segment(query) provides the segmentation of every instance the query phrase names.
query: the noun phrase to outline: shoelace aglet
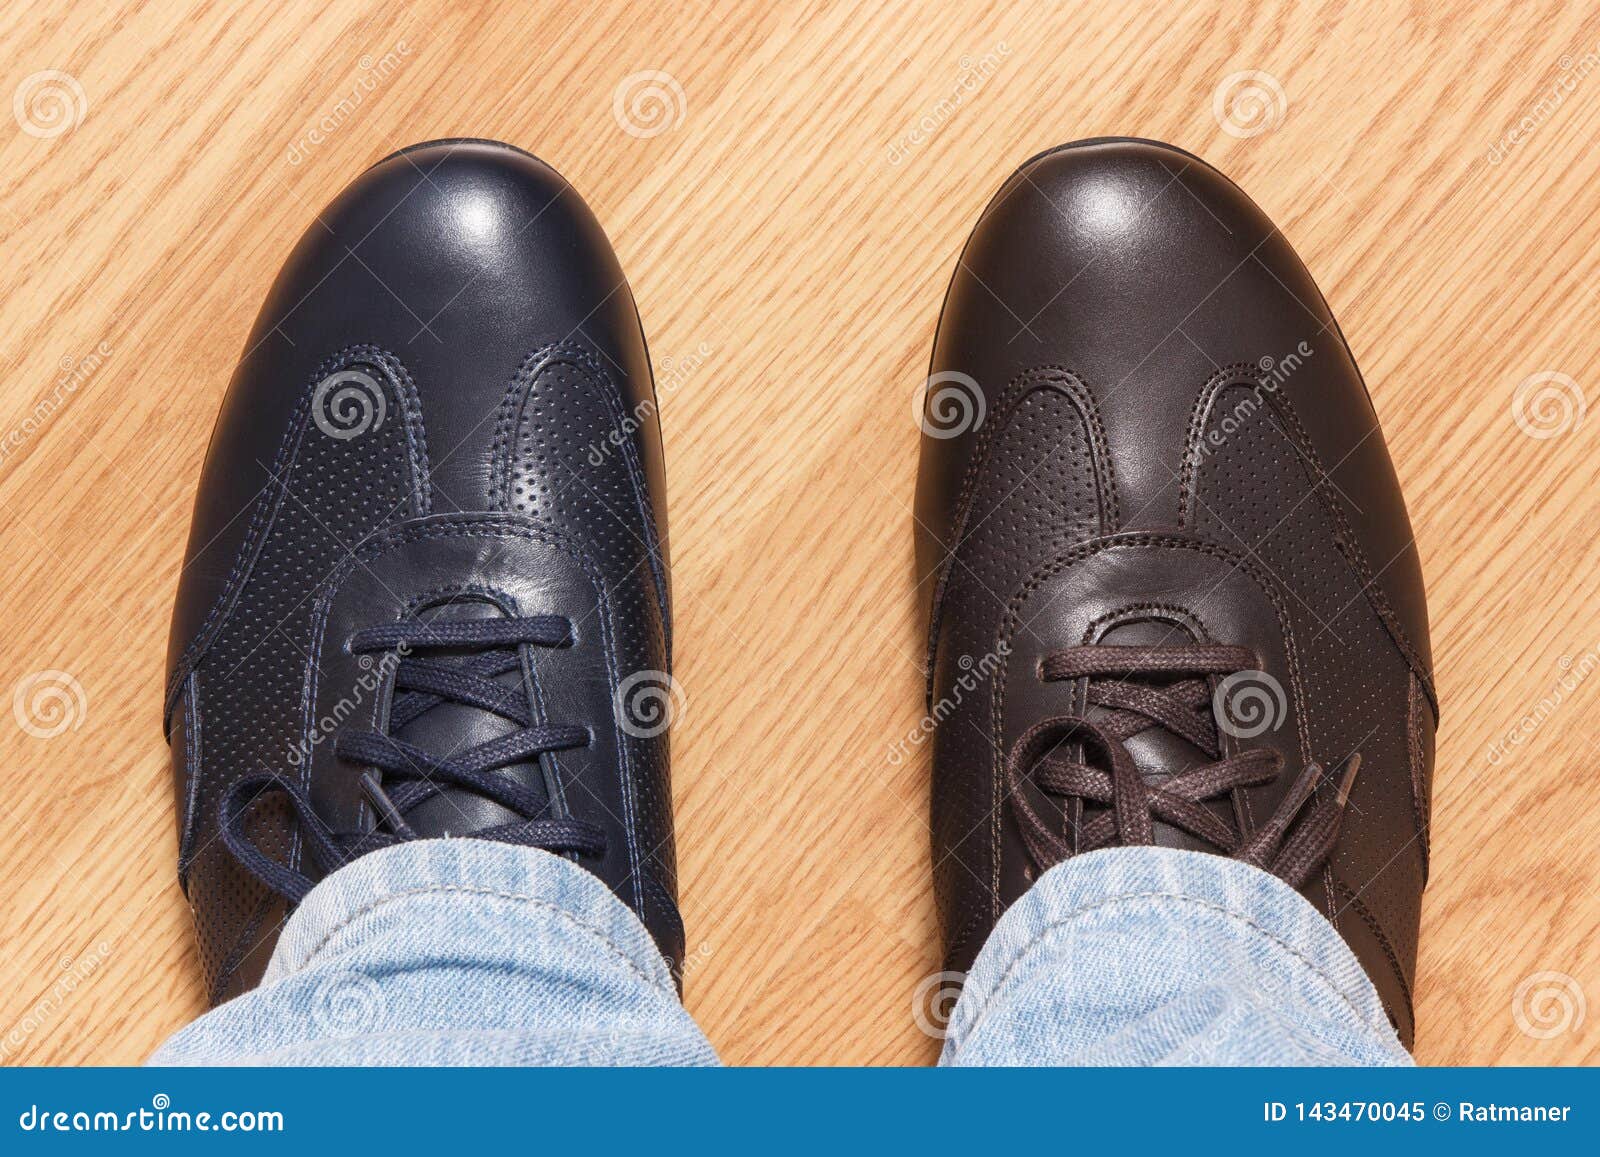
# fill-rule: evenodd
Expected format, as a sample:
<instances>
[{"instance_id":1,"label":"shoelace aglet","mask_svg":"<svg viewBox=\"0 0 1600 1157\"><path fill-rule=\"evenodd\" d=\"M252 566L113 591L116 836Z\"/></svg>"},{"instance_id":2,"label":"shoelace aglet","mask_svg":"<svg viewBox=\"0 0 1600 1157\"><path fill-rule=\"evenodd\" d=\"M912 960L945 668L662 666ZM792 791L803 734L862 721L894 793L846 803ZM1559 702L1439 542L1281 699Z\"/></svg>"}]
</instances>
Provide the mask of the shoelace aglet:
<instances>
[{"instance_id":1,"label":"shoelace aglet","mask_svg":"<svg viewBox=\"0 0 1600 1157\"><path fill-rule=\"evenodd\" d=\"M382 788L376 773L369 771L361 776L360 785L363 793L379 815L380 820L388 825L393 834L404 839L414 838L415 834L391 799Z\"/></svg>"},{"instance_id":2,"label":"shoelace aglet","mask_svg":"<svg viewBox=\"0 0 1600 1157\"><path fill-rule=\"evenodd\" d=\"M1345 760L1343 773L1339 785L1336 802L1341 809L1346 805L1358 771L1361 765L1362 759L1360 752L1354 752Z\"/></svg>"}]
</instances>

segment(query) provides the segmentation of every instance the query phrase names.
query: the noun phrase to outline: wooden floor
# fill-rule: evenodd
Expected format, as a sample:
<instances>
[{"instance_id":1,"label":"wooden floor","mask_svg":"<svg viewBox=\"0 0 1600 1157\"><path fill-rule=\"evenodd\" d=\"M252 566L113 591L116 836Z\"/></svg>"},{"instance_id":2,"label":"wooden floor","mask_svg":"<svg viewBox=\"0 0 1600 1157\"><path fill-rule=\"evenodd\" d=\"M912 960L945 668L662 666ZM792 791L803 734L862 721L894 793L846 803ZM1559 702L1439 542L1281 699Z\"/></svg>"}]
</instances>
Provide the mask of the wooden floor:
<instances>
[{"instance_id":1,"label":"wooden floor","mask_svg":"<svg viewBox=\"0 0 1600 1157\"><path fill-rule=\"evenodd\" d=\"M1600 251L1600 13L1581 3L922 3L612 4L126 3L97 12L38 0L9 0L0 16L0 170L0 690L17 710L0 716L0 1058L8 1062L135 1062L203 1007L187 911L176 885L172 791L159 721L166 628L201 457L232 361L277 266L317 210L362 167L406 142L455 135L495 136L538 152L574 182L609 230L636 291L662 387L685 710L673 741L683 893L692 950L686 1003L730 1063L927 1064L938 1051L912 1014L916 983L938 967L927 854L927 763L890 755L921 714L910 510L918 438L912 412L956 251L997 183L1034 151L1072 138L1121 133L1171 140L1224 168L1279 222L1321 282L1365 372L1405 486L1429 588L1442 715L1419 990L1419 1059L1437 1063L1600 1062L1600 886L1600 572L1600 413Z\"/></svg>"}]
</instances>

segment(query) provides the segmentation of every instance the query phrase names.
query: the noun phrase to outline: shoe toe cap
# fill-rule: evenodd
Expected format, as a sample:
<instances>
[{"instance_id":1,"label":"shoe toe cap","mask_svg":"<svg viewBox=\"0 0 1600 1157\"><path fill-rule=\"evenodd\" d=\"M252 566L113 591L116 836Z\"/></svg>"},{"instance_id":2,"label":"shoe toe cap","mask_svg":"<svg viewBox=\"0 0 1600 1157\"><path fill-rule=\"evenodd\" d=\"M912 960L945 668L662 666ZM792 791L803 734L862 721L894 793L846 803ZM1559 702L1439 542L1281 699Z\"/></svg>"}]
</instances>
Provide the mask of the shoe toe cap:
<instances>
[{"instance_id":1,"label":"shoe toe cap","mask_svg":"<svg viewBox=\"0 0 1600 1157\"><path fill-rule=\"evenodd\" d=\"M386 157L353 180L307 228L274 282L230 383L208 452L170 651L174 671L228 582L259 496L274 484L283 456L331 367L350 357L384 363L381 408L395 414L406 394L406 417L416 431L410 454L426 466L434 509L491 510L497 416L535 351L569 347L596 367L592 387L572 400L579 416L636 412L651 395L650 367L632 296L608 239L582 198L551 166L518 149L490 141L428 142ZM659 488L659 452L653 426L636 434L651 482ZM354 530L332 513L331 530L353 541ZM373 449L363 442L350 441L351 457Z\"/></svg>"},{"instance_id":2,"label":"shoe toe cap","mask_svg":"<svg viewBox=\"0 0 1600 1157\"><path fill-rule=\"evenodd\" d=\"M1319 330L1329 321L1320 295L1282 235L1239 188L1209 165L1169 145L1119 139L1072 144L1040 155L1022 166L998 192L969 241L950 292L940 338L961 342L987 333L980 346L959 351L967 360L982 360L1002 374L1042 360L1069 361L1087 379L1122 381L1161 353L1162 346L1196 344L1217 365L1278 352L1257 347Z\"/></svg>"},{"instance_id":3,"label":"shoe toe cap","mask_svg":"<svg viewBox=\"0 0 1600 1157\"><path fill-rule=\"evenodd\" d=\"M479 357L503 345L524 351L542 340L561 340L587 321L596 333L631 316L632 300L611 246L584 201L554 169L526 152L492 142L448 141L418 145L385 158L352 182L307 230L279 277L258 324L258 336L281 333L300 344L325 349L353 336L397 351L466 348Z\"/></svg>"},{"instance_id":4,"label":"shoe toe cap","mask_svg":"<svg viewBox=\"0 0 1600 1157\"><path fill-rule=\"evenodd\" d=\"M1311 481L1292 490L1236 487L1212 501L1228 525L1245 525L1244 508L1267 505L1285 518L1318 479L1346 503L1355 538L1368 558L1393 562L1382 583L1424 656L1426 629L1409 525L1366 388L1320 291L1283 235L1239 187L1208 164L1170 145L1114 138L1065 146L1032 158L1006 181L975 228L951 282L936 341L931 373L964 375L983 396L972 409L989 417L953 438L942 432L924 439L917 514L923 525L922 572L930 575L951 550L971 478L993 466L983 455L1041 372L1072 377L1085 428L1097 444L1096 473L1113 502L1102 519L1104 531L1158 530L1189 524L1194 478L1246 454L1247 438L1232 438L1229 455L1196 456L1197 410L1229 381L1263 382L1249 406L1268 417L1252 424L1251 437L1264 444L1296 436L1298 450L1272 444L1310 471ZM1030 445L1040 462L1062 451L1060 438L1041 428ZM1221 533L1226 546L1238 546L1237 536Z\"/></svg>"}]
</instances>

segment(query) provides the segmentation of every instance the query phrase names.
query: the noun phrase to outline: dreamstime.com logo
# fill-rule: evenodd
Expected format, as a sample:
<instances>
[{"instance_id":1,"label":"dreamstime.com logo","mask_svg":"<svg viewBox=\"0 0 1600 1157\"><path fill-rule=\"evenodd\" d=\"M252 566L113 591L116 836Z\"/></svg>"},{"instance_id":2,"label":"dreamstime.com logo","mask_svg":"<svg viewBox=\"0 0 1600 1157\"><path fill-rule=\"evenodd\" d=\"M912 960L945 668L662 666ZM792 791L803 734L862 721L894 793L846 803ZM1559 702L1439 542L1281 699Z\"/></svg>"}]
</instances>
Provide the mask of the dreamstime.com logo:
<instances>
[{"instance_id":1,"label":"dreamstime.com logo","mask_svg":"<svg viewBox=\"0 0 1600 1157\"><path fill-rule=\"evenodd\" d=\"M1256 363L1257 376L1249 378L1250 392L1240 398L1213 423L1199 443L1200 452L1210 457L1224 446L1234 434L1249 424L1256 414L1264 408L1287 380L1295 374L1315 354L1314 346L1302 339L1292 351L1280 357L1263 356Z\"/></svg>"},{"instance_id":2,"label":"dreamstime.com logo","mask_svg":"<svg viewBox=\"0 0 1600 1157\"><path fill-rule=\"evenodd\" d=\"M682 86L672 74L661 70L643 70L624 77L613 93L613 116L618 126L631 136L647 139L679 128L685 119L687 108L686 94Z\"/></svg>"},{"instance_id":3,"label":"dreamstime.com logo","mask_svg":"<svg viewBox=\"0 0 1600 1157\"><path fill-rule=\"evenodd\" d=\"M949 693L939 699L911 731L891 744L887 758L889 765L899 766L911 752L921 747L937 729L961 704L966 698L989 680L1011 652L1010 644L1002 640L994 650L976 661L969 655L960 655L956 664L961 673L954 679Z\"/></svg>"},{"instance_id":4,"label":"dreamstime.com logo","mask_svg":"<svg viewBox=\"0 0 1600 1157\"><path fill-rule=\"evenodd\" d=\"M1230 74L1220 82L1213 95L1213 116L1224 132L1236 138L1252 138L1274 130L1282 124L1288 109L1288 98L1283 86L1272 74L1259 70L1245 70Z\"/></svg>"},{"instance_id":5,"label":"dreamstime.com logo","mask_svg":"<svg viewBox=\"0 0 1600 1157\"><path fill-rule=\"evenodd\" d=\"M47 668L25 676L16 683L13 693L13 711L16 722L25 733L35 738L47 740L82 727L87 711L87 695L81 683L69 672Z\"/></svg>"},{"instance_id":6,"label":"dreamstime.com logo","mask_svg":"<svg viewBox=\"0 0 1600 1157\"><path fill-rule=\"evenodd\" d=\"M693 951L686 953L681 963L680 974L685 980L709 961L715 952L709 941L701 941Z\"/></svg>"},{"instance_id":7,"label":"dreamstime.com logo","mask_svg":"<svg viewBox=\"0 0 1600 1157\"><path fill-rule=\"evenodd\" d=\"M986 414L986 401L982 390L975 378L958 371L948 370L935 373L919 385L912 398L913 417L924 434L940 440L949 439L980 428Z\"/></svg>"},{"instance_id":8,"label":"dreamstime.com logo","mask_svg":"<svg viewBox=\"0 0 1600 1157\"><path fill-rule=\"evenodd\" d=\"M1556 371L1543 371L1524 378L1514 389L1511 401L1511 411L1514 421L1523 434L1537 440L1547 440L1576 429L1581 425L1586 415L1586 397L1580 385L1569 375Z\"/></svg>"},{"instance_id":9,"label":"dreamstime.com logo","mask_svg":"<svg viewBox=\"0 0 1600 1157\"><path fill-rule=\"evenodd\" d=\"M381 985L373 978L357 970L342 969L326 975L316 983L311 994L311 1021L323 1037L345 1038L373 1031L387 1007L387 999Z\"/></svg>"},{"instance_id":10,"label":"dreamstime.com logo","mask_svg":"<svg viewBox=\"0 0 1600 1157\"><path fill-rule=\"evenodd\" d=\"M641 401L601 439L589 445L586 456L588 464L595 467L601 466L613 452L622 447L658 411L660 398L672 394L706 363L713 350L707 343L701 341L689 355L680 358L662 357L657 365L652 396Z\"/></svg>"},{"instance_id":11,"label":"dreamstime.com logo","mask_svg":"<svg viewBox=\"0 0 1600 1157\"><path fill-rule=\"evenodd\" d=\"M392 651L386 653L375 663L371 655L361 655L357 661L362 673L357 678L349 694L340 698L326 713L312 723L309 733L291 746L287 753L287 762L297 769L310 759L315 749L338 730L388 679L402 660L412 652L409 644L402 642Z\"/></svg>"},{"instance_id":12,"label":"dreamstime.com logo","mask_svg":"<svg viewBox=\"0 0 1600 1157\"><path fill-rule=\"evenodd\" d=\"M0 466L5 463L47 425L77 391L106 364L113 352L109 342L101 341L84 356L65 355L58 362L59 372L51 392L39 398L25 416L0 437Z\"/></svg>"},{"instance_id":13,"label":"dreamstime.com logo","mask_svg":"<svg viewBox=\"0 0 1600 1157\"><path fill-rule=\"evenodd\" d=\"M943 1041L949 1033L951 1017L960 997L966 976L963 972L939 971L922 979L913 991L911 1007L913 1021L925 1035Z\"/></svg>"},{"instance_id":14,"label":"dreamstime.com logo","mask_svg":"<svg viewBox=\"0 0 1600 1157\"><path fill-rule=\"evenodd\" d=\"M286 159L292 167L303 162L315 148L328 140L353 117L369 96L398 71L412 51L404 39L399 39L391 50L378 57L366 53L359 60L360 74L350 89L299 138L288 149Z\"/></svg>"},{"instance_id":15,"label":"dreamstime.com logo","mask_svg":"<svg viewBox=\"0 0 1600 1157\"><path fill-rule=\"evenodd\" d=\"M1590 50L1575 58L1572 54L1564 54L1558 59L1559 74L1527 112L1502 135L1487 151L1486 158L1490 165L1499 165L1512 150L1529 138L1534 132L1550 119L1583 80L1600 68L1600 51Z\"/></svg>"},{"instance_id":16,"label":"dreamstime.com logo","mask_svg":"<svg viewBox=\"0 0 1600 1157\"><path fill-rule=\"evenodd\" d=\"M1552 687L1525 711L1495 740L1485 749L1485 761L1491 765L1497 765L1529 741L1556 712L1600 667L1600 647L1590 647L1577 656L1563 655L1556 661L1560 673Z\"/></svg>"},{"instance_id":17,"label":"dreamstime.com logo","mask_svg":"<svg viewBox=\"0 0 1600 1157\"><path fill-rule=\"evenodd\" d=\"M88 101L84 88L76 78L67 72L51 69L33 73L22 80L13 95L13 114L20 129L29 136L45 139L58 137L75 129L87 115Z\"/></svg>"},{"instance_id":18,"label":"dreamstime.com logo","mask_svg":"<svg viewBox=\"0 0 1600 1157\"><path fill-rule=\"evenodd\" d=\"M362 370L346 369L331 374L320 381L314 391L311 404L314 424L326 435L337 440L349 440L381 427L387 413L386 392L374 376Z\"/></svg>"},{"instance_id":19,"label":"dreamstime.com logo","mask_svg":"<svg viewBox=\"0 0 1600 1157\"><path fill-rule=\"evenodd\" d=\"M682 685L668 673L655 670L641 670L631 674L619 682L614 698L614 716L621 729L630 736L643 739L653 738L667 731L683 714L688 703Z\"/></svg>"},{"instance_id":20,"label":"dreamstime.com logo","mask_svg":"<svg viewBox=\"0 0 1600 1157\"><path fill-rule=\"evenodd\" d=\"M1287 699L1281 683L1268 672L1256 670L1247 670L1234 673L1221 680L1213 694L1213 711L1219 727L1225 732L1239 739L1249 739L1280 728L1287 717Z\"/></svg>"},{"instance_id":21,"label":"dreamstime.com logo","mask_svg":"<svg viewBox=\"0 0 1600 1157\"><path fill-rule=\"evenodd\" d=\"M958 62L958 75L948 94L920 115L887 149L887 158L889 165L898 165L942 129L978 92L995 73L1012 51L1008 43L1002 39L992 50L975 57L963 55Z\"/></svg>"},{"instance_id":22,"label":"dreamstime.com logo","mask_svg":"<svg viewBox=\"0 0 1600 1157\"><path fill-rule=\"evenodd\" d=\"M0 1061L10 1061L34 1034L54 1018L72 996L109 958L112 948L110 942L102 941L76 958L64 957L59 962L59 975L46 991L0 1039Z\"/></svg>"},{"instance_id":23,"label":"dreamstime.com logo","mask_svg":"<svg viewBox=\"0 0 1600 1157\"><path fill-rule=\"evenodd\" d=\"M158 1093L152 1097L150 1106L122 1112L107 1110L62 1110L32 1104L18 1116L18 1126L25 1133L111 1133L264 1132L281 1133L285 1131L284 1114L280 1111L234 1110L192 1112L172 1109L170 1095Z\"/></svg>"},{"instance_id":24,"label":"dreamstime.com logo","mask_svg":"<svg viewBox=\"0 0 1600 1157\"><path fill-rule=\"evenodd\" d=\"M1557 971L1542 971L1529 975L1518 985L1511 1002L1512 1017L1521 1032L1533 1039L1548 1040L1580 1029L1586 1016L1586 996L1580 983L1572 976Z\"/></svg>"}]
</instances>

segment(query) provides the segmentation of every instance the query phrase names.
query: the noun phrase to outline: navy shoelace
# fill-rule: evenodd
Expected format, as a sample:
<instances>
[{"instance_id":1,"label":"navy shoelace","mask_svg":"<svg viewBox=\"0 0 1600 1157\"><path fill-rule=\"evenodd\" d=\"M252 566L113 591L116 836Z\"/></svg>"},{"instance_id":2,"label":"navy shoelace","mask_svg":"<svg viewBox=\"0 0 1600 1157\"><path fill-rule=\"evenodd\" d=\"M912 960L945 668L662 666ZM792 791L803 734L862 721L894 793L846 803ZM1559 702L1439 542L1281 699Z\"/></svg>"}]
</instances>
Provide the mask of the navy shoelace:
<instances>
[{"instance_id":1,"label":"navy shoelace","mask_svg":"<svg viewBox=\"0 0 1600 1157\"><path fill-rule=\"evenodd\" d=\"M1094 721L1079 713L1042 719L1019 738L1006 761L1008 797L1030 858L1042 870L1078 853L1109 847L1153 844L1155 819L1174 826L1234 857L1270 872L1298 889L1332 853L1360 758L1357 752L1341 762L1337 790L1319 795L1324 770L1313 761L1295 780L1273 814L1255 830L1245 831L1244 814L1236 799L1233 825L1206 804L1278 779L1282 757L1268 748L1225 754L1213 708L1209 678L1252 668L1256 658L1247 648L1210 644L1177 646L1082 645L1046 656L1040 667L1045 681L1086 679L1085 706L1103 709ZM1152 783L1144 780L1125 744L1128 739L1157 726L1201 749L1213 761ZM1065 801L1067 831L1036 811L1024 786L1029 785ZM1099 813L1084 821L1085 804L1100 806ZM1095 763L1066 754L1076 750Z\"/></svg>"},{"instance_id":2,"label":"navy shoelace","mask_svg":"<svg viewBox=\"0 0 1600 1157\"><path fill-rule=\"evenodd\" d=\"M560 854L603 855L605 838L599 826L571 818L554 818L543 796L495 772L549 753L585 746L590 738L587 728L537 723L525 692L494 681L521 666L525 646L561 647L571 643L570 623L554 615L435 623L406 620L357 632L349 642L352 653L399 652L387 733L355 732L337 734L333 751L339 758L366 768L360 784L377 822L360 831L333 831L315 811L307 785L270 772L246 777L232 785L221 803L221 839L242 866L293 904L311 890L315 880L263 853L244 831L248 814L262 799L281 795L294 813L311 857L324 874L368 852L419 837L405 815L446 788L462 788L515 812L521 820L470 833L473 837L530 846ZM446 702L468 705L512 721L519 729L448 757L436 756L391 734L433 708ZM473 652L466 657L430 658L420 652L442 649Z\"/></svg>"}]
</instances>

